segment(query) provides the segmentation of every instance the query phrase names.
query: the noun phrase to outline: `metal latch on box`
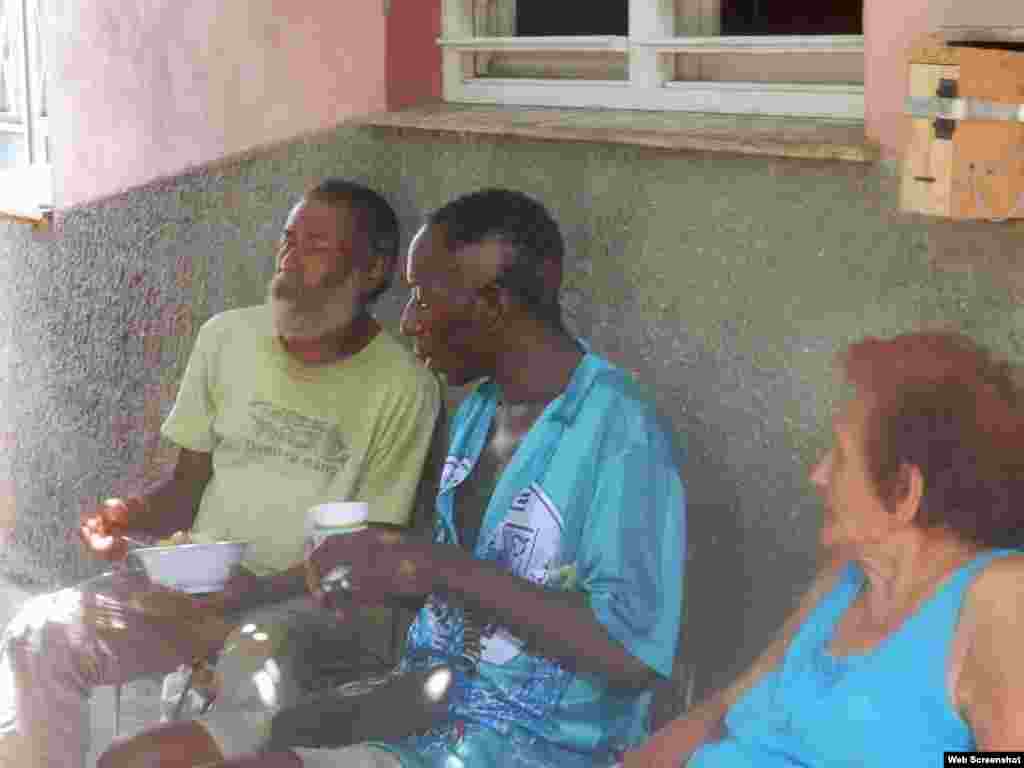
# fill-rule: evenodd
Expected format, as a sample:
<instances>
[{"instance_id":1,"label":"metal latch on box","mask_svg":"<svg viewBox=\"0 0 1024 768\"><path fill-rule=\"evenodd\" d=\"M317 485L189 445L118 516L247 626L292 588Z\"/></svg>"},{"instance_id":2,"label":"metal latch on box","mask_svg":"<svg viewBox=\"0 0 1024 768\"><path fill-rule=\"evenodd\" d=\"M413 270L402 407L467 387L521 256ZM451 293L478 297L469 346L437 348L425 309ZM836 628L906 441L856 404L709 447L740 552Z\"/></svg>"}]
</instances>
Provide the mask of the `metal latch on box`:
<instances>
[{"instance_id":1,"label":"metal latch on box","mask_svg":"<svg viewBox=\"0 0 1024 768\"><path fill-rule=\"evenodd\" d=\"M936 139L947 140L952 140L953 134L956 127L956 122L951 119L943 117L937 117L933 125ZM958 94L957 81L952 79L942 78L939 82L936 92L936 97L942 99L955 99Z\"/></svg>"},{"instance_id":2,"label":"metal latch on box","mask_svg":"<svg viewBox=\"0 0 1024 768\"><path fill-rule=\"evenodd\" d=\"M936 139L951 140L957 120L976 120L1024 122L1024 104L1008 104L967 97L963 98L956 98L956 82L951 80L941 80L935 97L908 97L905 104L905 113L916 118L936 119L934 124Z\"/></svg>"}]
</instances>

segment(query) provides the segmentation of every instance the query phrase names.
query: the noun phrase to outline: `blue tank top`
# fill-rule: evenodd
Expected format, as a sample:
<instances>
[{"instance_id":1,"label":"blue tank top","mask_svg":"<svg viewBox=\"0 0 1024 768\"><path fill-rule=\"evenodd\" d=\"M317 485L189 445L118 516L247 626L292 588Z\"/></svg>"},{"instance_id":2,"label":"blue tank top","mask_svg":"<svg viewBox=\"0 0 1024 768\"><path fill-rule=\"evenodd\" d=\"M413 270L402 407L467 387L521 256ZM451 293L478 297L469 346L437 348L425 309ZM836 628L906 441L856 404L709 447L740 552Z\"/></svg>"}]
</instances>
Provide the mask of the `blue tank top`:
<instances>
[{"instance_id":1,"label":"blue tank top","mask_svg":"<svg viewBox=\"0 0 1024 768\"><path fill-rule=\"evenodd\" d=\"M781 663L735 703L725 718L727 737L699 748L687 764L688 768L768 768L912 765L941 765L943 751L974 750L974 739L965 720L952 708L947 683L950 651L965 591L978 571L995 558L1018 553L1015 549L987 551L953 572L901 627L868 652L835 657L827 650L836 625L866 581L862 569L852 562L842 572L835 587L822 598L792 639Z\"/></svg>"}]
</instances>

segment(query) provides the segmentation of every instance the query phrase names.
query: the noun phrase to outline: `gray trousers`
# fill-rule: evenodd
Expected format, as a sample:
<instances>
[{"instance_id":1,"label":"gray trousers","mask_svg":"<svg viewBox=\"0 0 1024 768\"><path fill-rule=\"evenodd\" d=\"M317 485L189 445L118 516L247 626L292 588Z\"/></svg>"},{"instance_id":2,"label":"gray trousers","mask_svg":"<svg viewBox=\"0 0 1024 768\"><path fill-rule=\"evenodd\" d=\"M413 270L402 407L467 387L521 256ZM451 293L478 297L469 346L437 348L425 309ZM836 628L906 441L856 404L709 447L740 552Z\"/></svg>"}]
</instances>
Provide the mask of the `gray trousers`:
<instances>
[{"instance_id":1,"label":"gray trousers","mask_svg":"<svg viewBox=\"0 0 1024 768\"><path fill-rule=\"evenodd\" d=\"M154 622L140 613L127 612L111 626L96 627L82 607L98 597L124 605L148 588L144 574L123 570L92 579L71 588L29 599L7 626L0 642L0 768L83 768L89 749L88 701L93 688L172 672L184 665L222 650L194 627L172 621ZM319 612L303 598L280 606L291 628L280 629L266 612L245 616L223 647L222 697L214 711L240 711L259 715L292 703L312 677L325 656L344 648L346 641L333 617ZM291 644L299 650L291 655L280 652ZM261 670L266 676L252 677Z\"/></svg>"}]
</instances>

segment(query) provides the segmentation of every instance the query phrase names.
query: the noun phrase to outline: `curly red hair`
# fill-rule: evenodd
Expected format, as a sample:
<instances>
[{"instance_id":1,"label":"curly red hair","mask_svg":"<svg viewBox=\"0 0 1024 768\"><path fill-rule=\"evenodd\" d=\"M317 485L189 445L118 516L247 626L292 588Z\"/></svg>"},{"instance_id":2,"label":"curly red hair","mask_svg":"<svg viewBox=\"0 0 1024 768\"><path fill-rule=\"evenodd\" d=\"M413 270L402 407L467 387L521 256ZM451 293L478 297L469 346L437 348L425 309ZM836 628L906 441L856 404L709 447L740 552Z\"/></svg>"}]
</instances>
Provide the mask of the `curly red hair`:
<instances>
[{"instance_id":1,"label":"curly red hair","mask_svg":"<svg viewBox=\"0 0 1024 768\"><path fill-rule=\"evenodd\" d=\"M924 480L924 493L916 522L925 527L944 527L984 547L1017 547L1024 544L1024 395L1019 368L1001 360L963 334L937 331L902 334L890 339L867 338L849 346L839 357L846 378L870 407L864 446L869 472L883 501L893 501L905 492L908 466L918 466Z\"/></svg>"}]
</instances>

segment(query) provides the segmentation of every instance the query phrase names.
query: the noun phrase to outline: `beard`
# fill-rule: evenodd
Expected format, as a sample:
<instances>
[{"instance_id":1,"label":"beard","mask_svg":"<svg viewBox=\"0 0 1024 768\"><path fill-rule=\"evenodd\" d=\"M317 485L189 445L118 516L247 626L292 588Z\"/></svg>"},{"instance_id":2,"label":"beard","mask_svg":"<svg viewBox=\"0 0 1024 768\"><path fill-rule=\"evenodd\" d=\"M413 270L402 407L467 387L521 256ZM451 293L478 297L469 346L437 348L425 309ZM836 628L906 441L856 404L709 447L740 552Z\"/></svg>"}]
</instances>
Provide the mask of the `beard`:
<instances>
[{"instance_id":1,"label":"beard","mask_svg":"<svg viewBox=\"0 0 1024 768\"><path fill-rule=\"evenodd\" d=\"M343 277L336 273L328 275L318 285L310 287L304 284L301 272L278 272L271 280L268 289L268 302L271 307L275 331L286 339L316 340L348 327L361 309L355 269Z\"/></svg>"}]
</instances>

